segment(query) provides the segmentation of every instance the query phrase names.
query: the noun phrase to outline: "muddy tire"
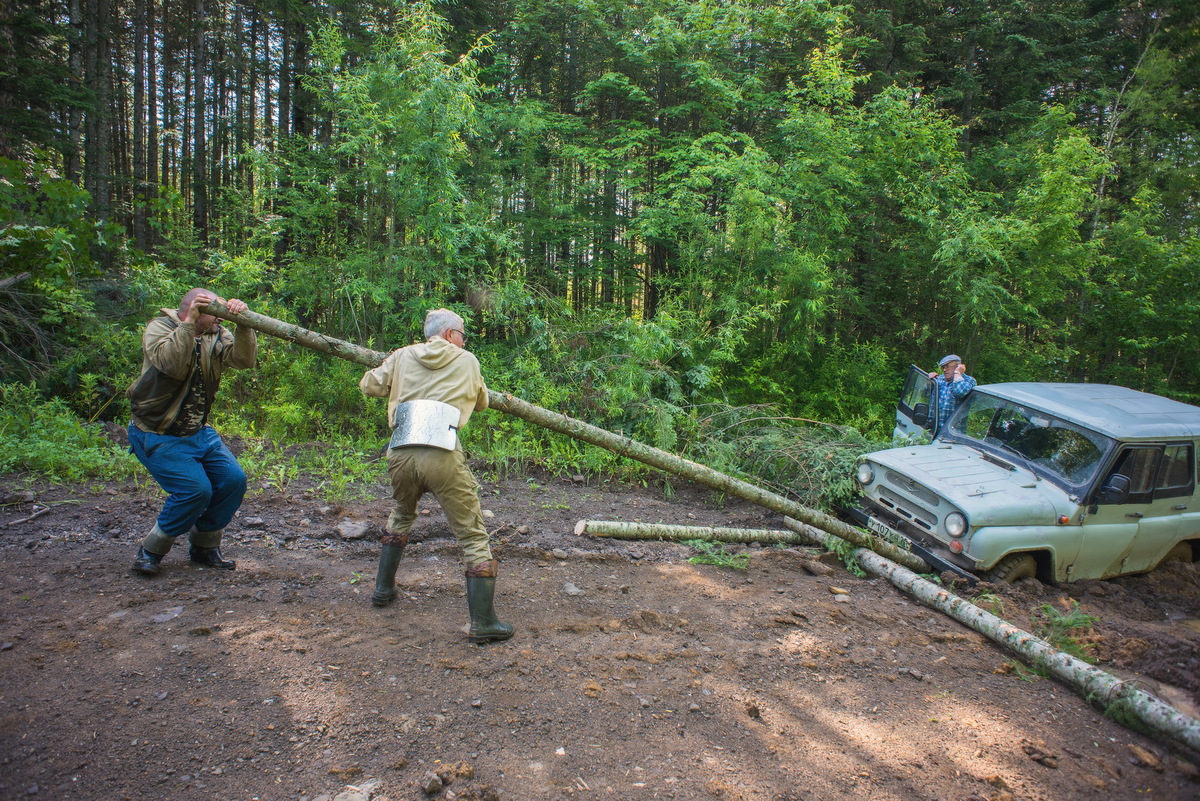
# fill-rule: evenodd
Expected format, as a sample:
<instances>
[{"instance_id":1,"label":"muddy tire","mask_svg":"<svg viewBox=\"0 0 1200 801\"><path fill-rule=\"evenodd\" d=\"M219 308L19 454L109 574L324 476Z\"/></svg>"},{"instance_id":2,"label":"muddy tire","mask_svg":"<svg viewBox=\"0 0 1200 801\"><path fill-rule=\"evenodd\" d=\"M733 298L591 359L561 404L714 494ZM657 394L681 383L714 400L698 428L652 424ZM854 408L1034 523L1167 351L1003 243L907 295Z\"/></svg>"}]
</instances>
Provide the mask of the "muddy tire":
<instances>
[{"instance_id":1,"label":"muddy tire","mask_svg":"<svg viewBox=\"0 0 1200 801\"><path fill-rule=\"evenodd\" d=\"M1158 567L1173 562L1191 562L1193 558L1192 546L1187 542L1180 542L1175 545L1163 558L1158 564Z\"/></svg>"},{"instance_id":2,"label":"muddy tire","mask_svg":"<svg viewBox=\"0 0 1200 801\"><path fill-rule=\"evenodd\" d=\"M1025 578L1036 578L1037 572L1037 564L1033 555L1027 553L1009 554L998 562L995 567L985 573L985 579L990 582L1010 584Z\"/></svg>"}]
</instances>

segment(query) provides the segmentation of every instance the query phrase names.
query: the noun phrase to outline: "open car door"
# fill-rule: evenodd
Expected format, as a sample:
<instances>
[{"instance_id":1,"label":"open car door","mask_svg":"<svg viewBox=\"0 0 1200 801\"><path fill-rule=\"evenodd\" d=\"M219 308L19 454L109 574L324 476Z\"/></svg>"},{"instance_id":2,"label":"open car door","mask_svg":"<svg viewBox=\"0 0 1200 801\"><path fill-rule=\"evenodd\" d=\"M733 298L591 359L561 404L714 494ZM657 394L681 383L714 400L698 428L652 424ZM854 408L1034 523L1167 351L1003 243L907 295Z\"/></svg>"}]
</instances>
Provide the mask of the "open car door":
<instances>
[{"instance_id":1,"label":"open car door","mask_svg":"<svg viewBox=\"0 0 1200 801\"><path fill-rule=\"evenodd\" d=\"M937 390L935 382L929 377L928 372L912 364L906 378L896 411L896 423L892 438L897 441L917 439L923 432L935 430L937 408Z\"/></svg>"}]
</instances>

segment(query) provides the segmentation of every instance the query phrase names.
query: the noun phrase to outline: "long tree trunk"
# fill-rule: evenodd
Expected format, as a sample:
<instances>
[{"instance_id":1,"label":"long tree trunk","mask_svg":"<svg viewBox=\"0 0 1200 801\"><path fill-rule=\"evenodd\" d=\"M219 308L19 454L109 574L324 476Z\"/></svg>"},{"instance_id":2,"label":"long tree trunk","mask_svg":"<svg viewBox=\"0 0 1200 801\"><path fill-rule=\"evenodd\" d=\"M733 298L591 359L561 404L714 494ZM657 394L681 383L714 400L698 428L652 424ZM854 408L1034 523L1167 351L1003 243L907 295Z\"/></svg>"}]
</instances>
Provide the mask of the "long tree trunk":
<instances>
[{"instance_id":1,"label":"long tree trunk","mask_svg":"<svg viewBox=\"0 0 1200 801\"><path fill-rule=\"evenodd\" d=\"M135 0L133 46L134 50L132 162L132 226L134 243L139 250L146 251L146 208L144 190L146 166L145 159L145 119L146 105L145 101L146 53L148 49L146 0Z\"/></svg>"},{"instance_id":2,"label":"long tree trunk","mask_svg":"<svg viewBox=\"0 0 1200 801\"><path fill-rule=\"evenodd\" d=\"M144 199L148 203L158 197L158 132L159 128L158 111L158 88L156 79L158 72L156 53L156 16L154 0L146 0L147 21L146 26L146 88L147 106L146 161ZM155 238L151 226L145 225L144 236L146 248L154 243ZM143 217L149 218L144 212Z\"/></svg>"},{"instance_id":3,"label":"long tree trunk","mask_svg":"<svg viewBox=\"0 0 1200 801\"><path fill-rule=\"evenodd\" d=\"M1097 704L1125 726L1130 717L1174 741L1200 751L1200 722L1134 685L1056 649L1049 643L982 609L875 553L861 548L855 555L865 570L874 575L885 577L898 588L925 604L951 617L1022 657L1030 664L1044 669L1075 690L1087 701ZM836 549L836 538L813 531L796 520L786 519L787 526L813 543Z\"/></svg>"},{"instance_id":4,"label":"long tree trunk","mask_svg":"<svg viewBox=\"0 0 1200 801\"><path fill-rule=\"evenodd\" d=\"M899 563L918 571L928 571L929 567L915 555L874 537L840 520L705 466L521 400L509 394L493 390L489 392L489 407L579 440L605 448L613 452L737 497L799 520L862 547L876 551ZM218 301L206 306L209 313L329 354L370 367L378 366L387 354L369 349L252 312L232 314Z\"/></svg>"},{"instance_id":5,"label":"long tree trunk","mask_svg":"<svg viewBox=\"0 0 1200 801\"><path fill-rule=\"evenodd\" d=\"M206 87L207 64L205 42L206 16L204 0L195 0L195 31L193 61L193 150L192 157L193 199L193 223L199 243L203 246L208 245L208 180L207 176Z\"/></svg>"}]
</instances>

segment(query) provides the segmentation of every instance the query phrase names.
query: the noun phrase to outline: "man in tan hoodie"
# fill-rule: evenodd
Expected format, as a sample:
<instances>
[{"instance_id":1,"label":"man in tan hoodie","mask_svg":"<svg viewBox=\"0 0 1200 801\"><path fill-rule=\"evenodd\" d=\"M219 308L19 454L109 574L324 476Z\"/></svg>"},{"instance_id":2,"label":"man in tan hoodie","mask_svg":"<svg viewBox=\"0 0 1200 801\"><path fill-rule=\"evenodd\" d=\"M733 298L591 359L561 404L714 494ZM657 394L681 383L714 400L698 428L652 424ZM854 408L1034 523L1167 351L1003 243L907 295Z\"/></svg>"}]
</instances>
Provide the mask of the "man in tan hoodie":
<instances>
[{"instance_id":1,"label":"man in tan hoodie","mask_svg":"<svg viewBox=\"0 0 1200 801\"><path fill-rule=\"evenodd\" d=\"M467 424L473 412L488 408L488 392L476 357L465 349L466 337L462 317L447 309L435 309L427 313L424 328L426 342L401 348L390 354L379 367L367 372L360 381L360 389L367 397L387 397L388 422L396 429L386 458L395 504L388 521L382 546L372 604L382 607L396 599L395 574L417 512L417 502L426 491L433 493L447 516L451 529L463 547L470 618L469 641L483 643L511 638L513 627L496 619L493 602L498 563L492 555L479 501L479 485L468 467L456 432ZM438 416L443 420L439 434L428 434Z\"/></svg>"}]
</instances>

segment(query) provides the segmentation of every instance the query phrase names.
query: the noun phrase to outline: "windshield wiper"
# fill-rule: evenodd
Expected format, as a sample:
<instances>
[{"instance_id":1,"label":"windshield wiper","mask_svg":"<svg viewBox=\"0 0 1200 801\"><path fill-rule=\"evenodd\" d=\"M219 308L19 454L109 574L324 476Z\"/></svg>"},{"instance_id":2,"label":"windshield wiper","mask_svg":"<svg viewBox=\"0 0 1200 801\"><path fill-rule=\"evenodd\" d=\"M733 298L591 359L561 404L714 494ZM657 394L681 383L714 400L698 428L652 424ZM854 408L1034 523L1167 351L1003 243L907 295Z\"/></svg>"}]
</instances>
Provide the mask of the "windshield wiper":
<instances>
[{"instance_id":1,"label":"windshield wiper","mask_svg":"<svg viewBox=\"0 0 1200 801\"><path fill-rule=\"evenodd\" d=\"M1033 464L1029 458L1014 447L1006 442L996 439L995 441L1001 448L1018 457L1021 461L1024 467L1036 477L1038 477L1037 471L1033 469Z\"/></svg>"}]
</instances>

